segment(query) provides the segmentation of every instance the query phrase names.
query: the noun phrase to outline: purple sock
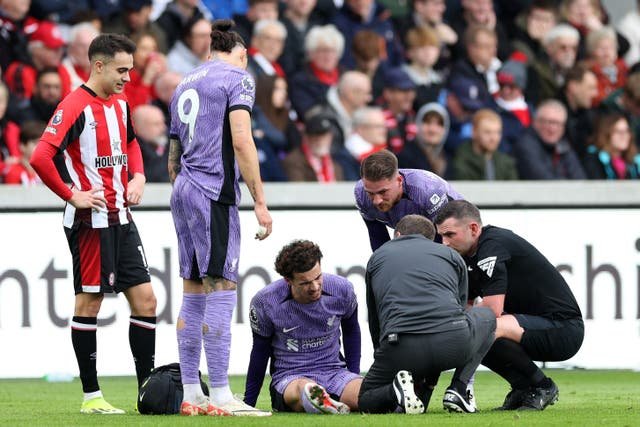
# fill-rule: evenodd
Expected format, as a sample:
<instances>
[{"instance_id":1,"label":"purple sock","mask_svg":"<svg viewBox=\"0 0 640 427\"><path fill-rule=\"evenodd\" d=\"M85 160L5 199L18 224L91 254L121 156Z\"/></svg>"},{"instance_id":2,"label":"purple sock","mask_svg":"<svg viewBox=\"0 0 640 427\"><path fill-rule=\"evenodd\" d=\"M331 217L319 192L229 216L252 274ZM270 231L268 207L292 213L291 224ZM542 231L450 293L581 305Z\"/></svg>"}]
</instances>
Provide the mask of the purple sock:
<instances>
[{"instance_id":1,"label":"purple sock","mask_svg":"<svg viewBox=\"0 0 640 427\"><path fill-rule=\"evenodd\" d=\"M235 290L230 291L214 291L207 295L204 321L205 325L205 332L203 335L205 354L207 362L210 383L212 387L218 387L228 385L228 371L231 341L231 322L232 314L236 304L237 294Z\"/></svg>"},{"instance_id":2,"label":"purple sock","mask_svg":"<svg viewBox=\"0 0 640 427\"><path fill-rule=\"evenodd\" d=\"M184 328L177 330L177 337L182 383L185 384L199 384L200 381L198 373L202 346L202 326L206 302L206 294L193 294L185 293L183 296L182 305L178 319L179 324L184 321Z\"/></svg>"}]
</instances>

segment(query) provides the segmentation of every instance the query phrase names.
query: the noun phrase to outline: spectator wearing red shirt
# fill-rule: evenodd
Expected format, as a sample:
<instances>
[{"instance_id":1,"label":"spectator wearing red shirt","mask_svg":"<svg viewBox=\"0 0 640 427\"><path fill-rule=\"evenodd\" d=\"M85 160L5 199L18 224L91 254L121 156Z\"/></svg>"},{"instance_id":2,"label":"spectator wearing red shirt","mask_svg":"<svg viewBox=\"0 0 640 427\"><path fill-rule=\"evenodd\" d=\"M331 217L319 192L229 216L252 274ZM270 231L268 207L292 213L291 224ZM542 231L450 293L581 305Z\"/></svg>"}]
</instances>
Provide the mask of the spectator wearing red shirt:
<instances>
[{"instance_id":1,"label":"spectator wearing red shirt","mask_svg":"<svg viewBox=\"0 0 640 427\"><path fill-rule=\"evenodd\" d=\"M31 98L36 81L38 71L48 67L57 68L59 74L62 82L63 97L70 93L71 87L71 81L69 73L62 64L63 49L66 43L62 38L59 30L56 24L48 21L42 21L36 25L36 29L29 35L28 50L31 56L31 64L19 61L15 61L10 65L6 71L5 78L11 92L20 99L26 99Z\"/></svg>"},{"instance_id":2,"label":"spectator wearing red shirt","mask_svg":"<svg viewBox=\"0 0 640 427\"><path fill-rule=\"evenodd\" d=\"M20 155L19 146L19 126L11 120L10 122L6 116L9 99L9 91L6 85L0 81L0 176L1 178L7 166L17 161Z\"/></svg>"},{"instance_id":3,"label":"spectator wearing red shirt","mask_svg":"<svg viewBox=\"0 0 640 427\"><path fill-rule=\"evenodd\" d=\"M41 181L29 162L29 160L46 126L46 122L36 121L27 121L22 124L20 135L20 144L19 148L21 156L17 162L7 167L4 176L4 183L8 184L28 186L36 185L41 183Z\"/></svg>"},{"instance_id":4,"label":"spectator wearing red shirt","mask_svg":"<svg viewBox=\"0 0 640 427\"><path fill-rule=\"evenodd\" d=\"M124 91L132 111L139 105L149 104L154 99L153 86L159 75L166 71L166 60L164 55L159 52L157 43L154 37L151 33L140 33L131 39L136 44L137 48L133 55L134 67L130 72L130 81L125 87Z\"/></svg>"},{"instance_id":5,"label":"spectator wearing red shirt","mask_svg":"<svg viewBox=\"0 0 640 427\"><path fill-rule=\"evenodd\" d=\"M618 47L615 31L610 27L602 27L601 29L589 32L586 41L586 48L592 72L596 75L598 88L598 94L593 100L592 106L597 107L601 101L611 94L615 90L624 86L626 81L627 67L624 61L617 55Z\"/></svg>"},{"instance_id":6,"label":"spectator wearing red shirt","mask_svg":"<svg viewBox=\"0 0 640 427\"><path fill-rule=\"evenodd\" d=\"M416 85L406 72L401 68L392 68L385 73L385 84L382 95L385 102L384 116L388 134L387 138L389 147L395 154L399 153L402 149L405 143L414 139L417 132L417 128L415 122L415 114L413 110L413 103L416 96Z\"/></svg>"}]
</instances>

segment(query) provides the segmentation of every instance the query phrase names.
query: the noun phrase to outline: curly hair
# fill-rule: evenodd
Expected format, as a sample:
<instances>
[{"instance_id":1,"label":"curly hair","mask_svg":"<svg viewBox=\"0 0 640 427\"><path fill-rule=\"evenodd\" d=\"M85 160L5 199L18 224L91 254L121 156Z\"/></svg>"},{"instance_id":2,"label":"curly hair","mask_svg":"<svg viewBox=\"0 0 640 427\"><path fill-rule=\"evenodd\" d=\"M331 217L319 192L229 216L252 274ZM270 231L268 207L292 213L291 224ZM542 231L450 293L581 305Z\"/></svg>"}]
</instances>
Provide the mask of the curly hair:
<instances>
[{"instance_id":1,"label":"curly hair","mask_svg":"<svg viewBox=\"0 0 640 427\"><path fill-rule=\"evenodd\" d=\"M283 247L277 256L275 263L275 270L283 277L287 279L292 279L294 273L303 273L312 269L321 259L323 255L318 245L308 240L295 240Z\"/></svg>"}]
</instances>

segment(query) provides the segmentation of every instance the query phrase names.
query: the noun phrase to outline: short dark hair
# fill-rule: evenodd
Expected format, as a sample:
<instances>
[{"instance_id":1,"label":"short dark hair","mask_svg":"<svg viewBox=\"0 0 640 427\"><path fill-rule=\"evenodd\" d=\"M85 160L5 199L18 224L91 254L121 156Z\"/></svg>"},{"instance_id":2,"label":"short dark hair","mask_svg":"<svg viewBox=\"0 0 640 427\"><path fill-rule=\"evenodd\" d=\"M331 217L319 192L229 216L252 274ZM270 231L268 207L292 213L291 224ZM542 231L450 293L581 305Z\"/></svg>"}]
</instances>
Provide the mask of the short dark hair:
<instances>
[{"instance_id":1,"label":"short dark hair","mask_svg":"<svg viewBox=\"0 0 640 427\"><path fill-rule=\"evenodd\" d=\"M273 3L277 5L278 5L279 1L277 0L249 0L248 3L248 5L249 7L254 6L258 4L265 3Z\"/></svg>"},{"instance_id":2,"label":"short dark hair","mask_svg":"<svg viewBox=\"0 0 640 427\"><path fill-rule=\"evenodd\" d=\"M19 139L21 144L25 144L30 141L35 139L39 139L42 135L47 125L45 122L37 120L27 120L22 123L20 130L20 135Z\"/></svg>"},{"instance_id":3,"label":"short dark hair","mask_svg":"<svg viewBox=\"0 0 640 427\"><path fill-rule=\"evenodd\" d=\"M282 248L276 258L275 265L275 269L282 277L292 280L294 273L303 273L312 269L316 263L320 261L323 255L318 245L308 240L295 240Z\"/></svg>"},{"instance_id":4,"label":"short dark hair","mask_svg":"<svg viewBox=\"0 0 640 427\"><path fill-rule=\"evenodd\" d=\"M454 200L449 202L440 209L435 220L435 224L439 225L449 218L453 218L457 220L461 220L466 218L471 219L481 225L482 223L479 209L473 204L465 200Z\"/></svg>"},{"instance_id":5,"label":"short dark hair","mask_svg":"<svg viewBox=\"0 0 640 427\"><path fill-rule=\"evenodd\" d=\"M57 68L51 67L46 67L37 72L36 83L40 82L41 78L46 75L49 74L55 74L59 76L59 72Z\"/></svg>"},{"instance_id":6,"label":"short dark hair","mask_svg":"<svg viewBox=\"0 0 640 427\"><path fill-rule=\"evenodd\" d=\"M403 217L396 225L395 232L401 235L419 234L431 240L433 240L436 234L434 225L430 220L423 216L415 214L411 214Z\"/></svg>"},{"instance_id":7,"label":"short dark hair","mask_svg":"<svg viewBox=\"0 0 640 427\"><path fill-rule=\"evenodd\" d=\"M585 62L579 62L567 72L565 79L565 90L570 82L583 82L584 78L587 73L592 73L592 72Z\"/></svg>"},{"instance_id":8,"label":"short dark hair","mask_svg":"<svg viewBox=\"0 0 640 427\"><path fill-rule=\"evenodd\" d=\"M89 47L88 54L89 60L93 61L98 55L108 59L113 59L118 52L124 52L128 54L133 54L136 49L135 43L125 36L121 34L105 33L97 36L91 43Z\"/></svg>"},{"instance_id":9,"label":"short dark hair","mask_svg":"<svg viewBox=\"0 0 640 427\"><path fill-rule=\"evenodd\" d=\"M422 118L421 123L428 123L432 121L432 120L436 120L437 121L439 125L444 126L444 119L443 115L439 112L435 110L431 110L424 114Z\"/></svg>"},{"instance_id":10,"label":"short dark hair","mask_svg":"<svg viewBox=\"0 0 640 427\"><path fill-rule=\"evenodd\" d=\"M390 179L394 177L398 170L398 161L396 156L390 151L385 149L367 156L362 162L360 172L362 178L375 182L384 179Z\"/></svg>"},{"instance_id":11,"label":"short dark hair","mask_svg":"<svg viewBox=\"0 0 640 427\"><path fill-rule=\"evenodd\" d=\"M535 9L539 9L544 10L551 12L557 17L558 13L558 8L557 4L560 3L556 0L533 0L531 2L526 10L526 13L529 14Z\"/></svg>"},{"instance_id":12,"label":"short dark hair","mask_svg":"<svg viewBox=\"0 0 640 427\"><path fill-rule=\"evenodd\" d=\"M215 51L229 53L239 44L246 48L246 44L242 37L235 31L230 30L235 26L235 22L233 20L225 19L221 19L213 22L212 27L210 51Z\"/></svg>"}]
</instances>

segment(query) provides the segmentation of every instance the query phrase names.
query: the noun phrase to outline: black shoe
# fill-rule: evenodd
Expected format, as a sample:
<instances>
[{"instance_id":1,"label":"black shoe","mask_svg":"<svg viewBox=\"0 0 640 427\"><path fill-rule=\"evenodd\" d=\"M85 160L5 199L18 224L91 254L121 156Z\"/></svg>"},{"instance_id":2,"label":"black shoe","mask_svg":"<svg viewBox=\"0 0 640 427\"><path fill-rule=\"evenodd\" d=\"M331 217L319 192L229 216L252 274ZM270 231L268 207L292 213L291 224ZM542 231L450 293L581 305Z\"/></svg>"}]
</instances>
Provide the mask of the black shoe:
<instances>
[{"instance_id":1,"label":"black shoe","mask_svg":"<svg viewBox=\"0 0 640 427\"><path fill-rule=\"evenodd\" d=\"M532 388L523 399L522 404L517 410L544 410L547 406L552 405L558 400L559 394L559 390L555 383L551 379L551 386L544 388L542 387Z\"/></svg>"},{"instance_id":2,"label":"black shoe","mask_svg":"<svg viewBox=\"0 0 640 427\"><path fill-rule=\"evenodd\" d=\"M455 390L450 388L445 391L443 399L443 405L444 409L450 412L470 413L474 413L478 412L478 411L474 404L471 403L471 399L469 391L466 392L466 396L462 396Z\"/></svg>"},{"instance_id":3,"label":"black shoe","mask_svg":"<svg viewBox=\"0 0 640 427\"><path fill-rule=\"evenodd\" d=\"M398 405L408 414L419 414L424 412L424 403L415 395L413 378L411 373L403 370L398 372L395 377L393 383L393 388L397 398Z\"/></svg>"},{"instance_id":4,"label":"black shoe","mask_svg":"<svg viewBox=\"0 0 640 427\"><path fill-rule=\"evenodd\" d=\"M494 409L499 411L506 410L515 410L521 407L524 399L530 391L530 389L511 389L509 393L506 396L503 405Z\"/></svg>"}]
</instances>

